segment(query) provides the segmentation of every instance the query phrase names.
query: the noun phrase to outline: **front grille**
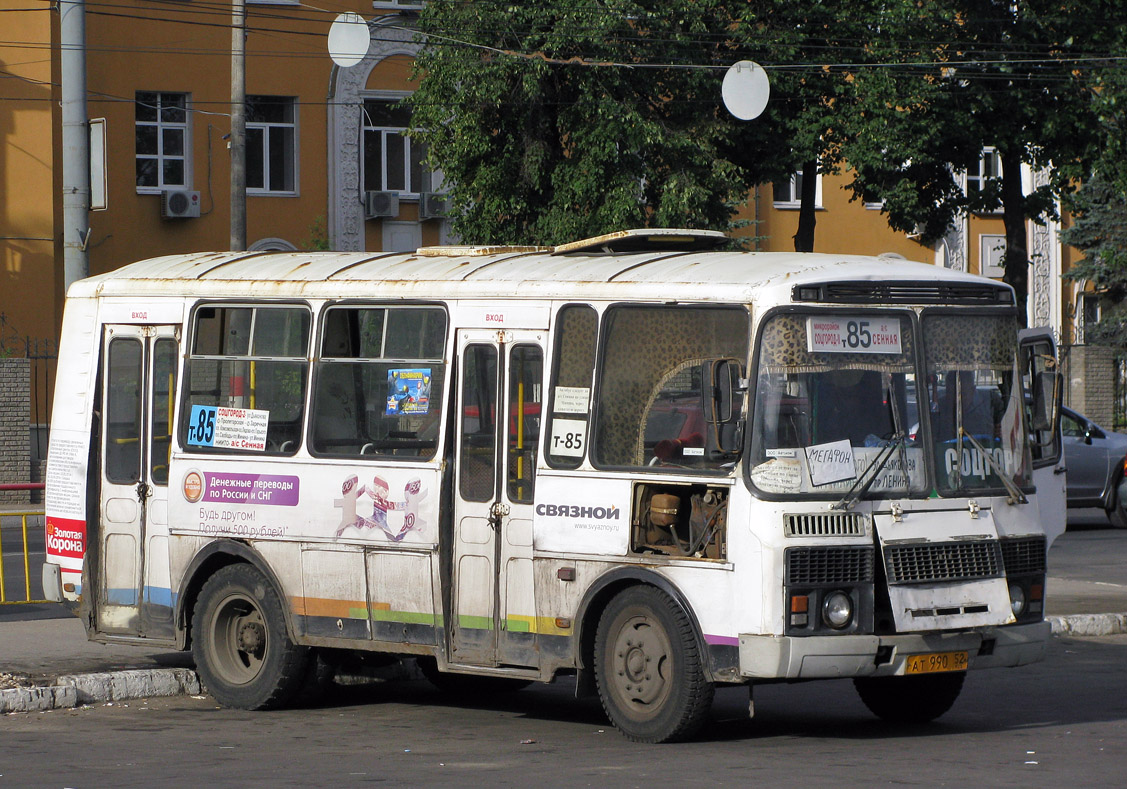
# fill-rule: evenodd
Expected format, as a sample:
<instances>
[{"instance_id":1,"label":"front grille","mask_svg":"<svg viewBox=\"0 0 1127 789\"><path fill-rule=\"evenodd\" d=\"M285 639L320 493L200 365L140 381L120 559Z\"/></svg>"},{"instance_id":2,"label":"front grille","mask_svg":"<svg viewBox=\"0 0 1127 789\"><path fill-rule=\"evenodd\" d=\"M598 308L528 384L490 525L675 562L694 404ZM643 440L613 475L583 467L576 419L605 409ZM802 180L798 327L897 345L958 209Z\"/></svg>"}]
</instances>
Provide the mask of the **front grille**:
<instances>
[{"instance_id":1,"label":"front grille","mask_svg":"<svg viewBox=\"0 0 1127 789\"><path fill-rule=\"evenodd\" d=\"M1046 550L1046 538L1042 536L1005 539L1000 541L1005 571L1008 576L1013 576L1044 573L1047 567Z\"/></svg>"},{"instance_id":2,"label":"front grille","mask_svg":"<svg viewBox=\"0 0 1127 789\"><path fill-rule=\"evenodd\" d=\"M975 541L916 544L886 546L884 550L886 572L889 584L901 584L961 581L999 577L1002 575L1002 558L998 540L977 540Z\"/></svg>"},{"instance_id":3,"label":"front grille","mask_svg":"<svg viewBox=\"0 0 1127 789\"><path fill-rule=\"evenodd\" d=\"M853 513L813 513L811 514L787 514L784 519L785 534L789 537L816 536L863 536L866 532L866 519L864 515Z\"/></svg>"},{"instance_id":4,"label":"front grille","mask_svg":"<svg viewBox=\"0 0 1127 789\"><path fill-rule=\"evenodd\" d=\"M1013 296L1009 289L1000 285L968 283L907 282L830 282L817 285L794 286L791 297L796 301L817 301L848 304L983 304L1005 305L1013 303Z\"/></svg>"},{"instance_id":5,"label":"front grille","mask_svg":"<svg viewBox=\"0 0 1127 789\"><path fill-rule=\"evenodd\" d=\"M793 586L811 586L816 585L869 583L873 581L874 551L870 546L823 546L825 547L792 548L786 549L786 584Z\"/></svg>"}]
</instances>

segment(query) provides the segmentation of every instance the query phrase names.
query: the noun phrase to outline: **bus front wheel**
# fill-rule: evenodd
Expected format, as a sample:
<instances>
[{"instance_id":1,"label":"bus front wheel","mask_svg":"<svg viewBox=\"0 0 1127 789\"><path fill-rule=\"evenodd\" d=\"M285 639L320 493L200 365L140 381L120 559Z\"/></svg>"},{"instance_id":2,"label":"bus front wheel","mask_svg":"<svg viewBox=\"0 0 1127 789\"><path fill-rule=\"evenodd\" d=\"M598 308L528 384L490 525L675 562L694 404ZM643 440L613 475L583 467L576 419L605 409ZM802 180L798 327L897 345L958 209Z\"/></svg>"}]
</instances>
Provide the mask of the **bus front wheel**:
<instances>
[{"instance_id":1,"label":"bus front wheel","mask_svg":"<svg viewBox=\"0 0 1127 789\"><path fill-rule=\"evenodd\" d=\"M222 568L209 578L202 587L193 618L192 652L201 680L213 697L223 706L244 709L267 709L281 706L292 700L301 689L305 680L309 649L293 644L287 634L281 600L276 590L260 571L248 564L236 564Z\"/></svg>"},{"instance_id":2,"label":"bus front wheel","mask_svg":"<svg viewBox=\"0 0 1127 789\"><path fill-rule=\"evenodd\" d=\"M691 737L702 725L712 703L714 687L705 675L700 650L690 620L684 611L665 594L651 586L633 586L614 597L601 615L596 635L594 665L601 703L612 723L631 741L653 743L681 740Z\"/></svg>"},{"instance_id":3,"label":"bus front wheel","mask_svg":"<svg viewBox=\"0 0 1127 789\"><path fill-rule=\"evenodd\" d=\"M925 675L854 679L854 685L863 703L873 714L888 722L909 724L930 722L947 712L959 696L966 676L964 672Z\"/></svg>"}]
</instances>

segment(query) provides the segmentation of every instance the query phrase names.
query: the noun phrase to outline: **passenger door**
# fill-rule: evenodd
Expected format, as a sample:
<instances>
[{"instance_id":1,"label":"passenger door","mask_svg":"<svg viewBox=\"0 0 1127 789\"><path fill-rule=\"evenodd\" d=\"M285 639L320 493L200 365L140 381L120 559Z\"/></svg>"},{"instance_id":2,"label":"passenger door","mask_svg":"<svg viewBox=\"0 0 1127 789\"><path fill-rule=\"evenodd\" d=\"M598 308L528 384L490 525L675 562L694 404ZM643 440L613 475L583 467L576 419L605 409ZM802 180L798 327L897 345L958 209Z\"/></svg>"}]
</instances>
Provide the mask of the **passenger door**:
<instances>
[{"instance_id":1,"label":"passenger door","mask_svg":"<svg viewBox=\"0 0 1127 789\"><path fill-rule=\"evenodd\" d=\"M450 624L451 663L488 666L537 666L535 605L532 563L533 496L542 399L543 334L532 331L462 330L457 339L459 366L456 454L452 615Z\"/></svg>"},{"instance_id":2,"label":"passenger door","mask_svg":"<svg viewBox=\"0 0 1127 789\"><path fill-rule=\"evenodd\" d=\"M1030 424L1030 431L1033 441L1033 479L1037 494L1038 508L1048 547L1065 530L1067 521L1065 490L1066 481L1058 419L1053 431L1034 431ZM1025 392L1032 392L1038 373L1054 373L1058 370L1056 346L1050 329L1042 327L1020 331L1019 335ZM1055 392L1056 412L1059 416L1059 406L1062 392Z\"/></svg>"},{"instance_id":3,"label":"passenger door","mask_svg":"<svg viewBox=\"0 0 1127 789\"><path fill-rule=\"evenodd\" d=\"M97 629L101 633L172 639L173 634L168 555L167 489L175 386L179 355L178 326L106 325L103 341L102 364L100 524L95 604Z\"/></svg>"}]
</instances>

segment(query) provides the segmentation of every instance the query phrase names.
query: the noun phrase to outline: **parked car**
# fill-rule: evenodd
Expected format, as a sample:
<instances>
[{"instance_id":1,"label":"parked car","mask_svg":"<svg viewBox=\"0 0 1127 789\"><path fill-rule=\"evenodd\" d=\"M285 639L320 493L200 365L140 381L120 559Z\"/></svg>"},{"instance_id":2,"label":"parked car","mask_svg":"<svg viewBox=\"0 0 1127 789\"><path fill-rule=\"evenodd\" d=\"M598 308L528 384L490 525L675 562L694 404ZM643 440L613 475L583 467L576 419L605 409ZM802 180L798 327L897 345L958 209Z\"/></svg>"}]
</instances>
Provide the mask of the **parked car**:
<instances>
[{"instance_id":1,"label":"parked car","mask_svg":"<svg viewBox=\"0 0 1127 789\"><path fill-rule=\"evenodd\" d=\"M1083 415L1067 407L1062 407L1061 425L1063 440L1064 462L1066 470L1066 499L1068 507L1101 507L1106 511L1112 524L1120 528L1127 528L1127 482L1124 478L1124 465L1127 460L1127 436L1101 427Z\"/></svg>"}]
</instances>

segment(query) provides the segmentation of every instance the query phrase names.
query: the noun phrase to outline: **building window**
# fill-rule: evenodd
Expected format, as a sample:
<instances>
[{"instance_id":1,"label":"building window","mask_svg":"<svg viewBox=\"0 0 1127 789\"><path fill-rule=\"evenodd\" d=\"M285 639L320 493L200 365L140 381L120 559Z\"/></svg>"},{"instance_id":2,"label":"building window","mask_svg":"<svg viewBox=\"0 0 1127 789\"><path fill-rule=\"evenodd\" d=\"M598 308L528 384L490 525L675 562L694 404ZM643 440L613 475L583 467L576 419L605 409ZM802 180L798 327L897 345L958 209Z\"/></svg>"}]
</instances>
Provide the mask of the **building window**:
<instances>
[{"instance_id":1,"label":"building window","mask_svg":"<svg viewBox=\"0 0 1127 789\"><path fill-rule=\"evenodd\" d=\"M373 9L417 10L421 10L424 5L423 0L373 0L372 5Z\"/></svg>"},{"instance_id":2,"label":"building window","mask_svg":"<svg viewBox=\"0 0 1127 789\"><path fill-rule=\"evenodd\" d=\"M293 194L296 190L296 102L294 97L262 96L248 96L246 104L246 185L248 192L261 194L276 193Z\"/></svg>"},{"instance_id":3,"label":"building window","mask_svg":"<svg viewBox=\"0 0 1127 789\"><path fill-rule=\"evenodd\" d=\"M157 190L169 187L186 187L190 180L189 157L189 129L187 119L188 94L139 91L135 93L136 155L136 184L139 191Z\"/></svg>"},{"instance_id":4,"label":"building window","mask_svg":"<svg viewBox=\"0 0 1127 789\"><path fill-rule=\"evenodd\" d=\"M800 208L801 202L803 176L801 172L795 172L788 182L773 185L773 200L775 208ZM822 177L819 173L816 179L816 188L815 207L822 208Z\"/></svg>"},{"instance_id":5,"label":"building window","mask_svg":"<svg viewBox=\"0 0 1127 789\"><path fill-rule=\"evenodd\" d=\"M1002 169L1000 156L996 149L992 147L984 148L978 161L968 168L966 179L967 184L966 188L968 196L986 191L993 181L1000 179L1002 175Z\"/></svg>"},{"instance_id":6,"label":"building window","mask_svg":"<svg viewBox=\"0 0 1127 789\"><path fill-rule=\"evenodd\" d=\"M414 143L405 132L410 120L410 109L399 105L399 99L368 99L364 101L363 126L363 177L364 191L393 191L408 196L432 190L432 173L425 168L426 148L420 143Z\"/></svg>"}]
</instances>

